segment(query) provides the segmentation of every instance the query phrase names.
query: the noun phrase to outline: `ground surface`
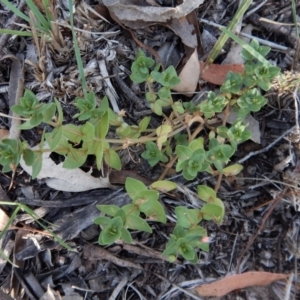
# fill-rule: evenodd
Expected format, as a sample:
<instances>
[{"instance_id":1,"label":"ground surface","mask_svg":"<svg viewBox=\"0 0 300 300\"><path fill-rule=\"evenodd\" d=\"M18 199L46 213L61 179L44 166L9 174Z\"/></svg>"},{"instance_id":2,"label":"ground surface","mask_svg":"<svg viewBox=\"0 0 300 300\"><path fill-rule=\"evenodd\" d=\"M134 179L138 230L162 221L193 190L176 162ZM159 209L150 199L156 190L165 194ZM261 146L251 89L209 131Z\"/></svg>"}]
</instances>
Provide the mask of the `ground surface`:
<instances>
[{"instance_id":1,"label":"ground surface","mask_svg":"<svg viewBox=\"0 0 300 300\"><path fill-rule=\"evenodd\" d=\"M109 203L121 206L130 201L123 189L124 179L129 176L142 176L145 183L157 179L163 169L159 167L151 169L148 164L124 151L122 171L110 173L110 180L115 185L119 185L120 189L100 189L78 193L56 191L48 187L43 180L31 180L30 176L19 167L14 174L0 173L1 199L8 201L16 201L27 204L41 217L54 225L49 225L75 252L67 251L46 234L40 226L25 213L20 211L15 218L14 225L20 228L9 230L1 241L2 248L17 266L12 273L12 266L1 259L0 266L1 299L60 299L58 293L64 299L194 299L189 293L198 285L222 278L226 275L250 271L266 271L274 273L297 274L299 268L298 229L300 225L298 194L299 162L299 140L296 130L292 136L287 134L297 125L295 118L295 102L299 94L296 87L288 91L280 92L274 88L267 95L269 102L260 112L252 115L259 123L260 144L250 141L241 145L231 161L243 163L244 168L239 177L223 180L218 195L226 205L226 215L223 225L218 226L211 222L204 223L211 240L209 253L200 252L198 265L187 264L182 260L175 264L162 260L160 256L173 224L152 224L153 235L137 232L133 234L135 245L117 244L104 248L98 246L99 227L93 224L93 219L99 215L95 204ZM127 123L134 124L140 119L138 101L144 103L142 91L130 83L128 76L131 64L138 48L133 36L158 51L164 46L176 62L176 52L172 43L181 51L183 46L173 32L158 24L129 31L118 25L97 1L87 0L76 3L75 26L86 31L78 31L78 40L84 65L89 65L86 75L88 87L101 97L107 94L107 84L101 77L113 75L110 80L117 94L119 108L128 112ZM26 86L34 91L42 100L49 101L53 95L62 102L66 121L70 121L76 110L73 104L74 98L82 93L72 44L71 33L67 26L60 25L56 44L39 44L39 53L32 38L12 38L4 35L0 36L0 55L13 54L24 60ZM297 70L299 66L297 59L297 42L290 1L269 0L256 10L260 2L255 0L243 20L244 25L253 24L251 34L267 42L273 42L268 58L284 71ZM299 299L299 281L296 276L290 279L291 289L287 290L288 282L280 281L270 286L250 288L234 291L221 299ZM201 174L191 183L179 176L172 179L182 187L175 196L165 196L161 199L171 214L177 204L191 207L196 185L203 184L214 187L217 179L207 174ZM197 18L227 26L237 8L237 1L205 1L195 12ZM203 41L202 61L211 47L207 41L219 37L220 30L199 20L200 32L207 32ZM16 23L24 22L0 5L0 28L17 28ZM7 87L11 80L12 60L5 58L0 63L0 87ZM68 24L67 1L56 1L57 20L62 24ZM33 146L39 142L42 130L23 131L21 137ZM2 113L9 113L10 104L6 88L0 95L0 108ZM100 71L96 62L104 58L108 75ZM6 118L0 118L1 129L9 129L10 125ZM230 43L226 43L223 54L217 58L221 63L230 47ZM202 89L218 89L214 85L201 82ZM10 217L14 208L10 206L2 206ZM185 101L197 101L198 95L192 98L180 97ZM28 11L22 0L19 5L23 11ZM300 14L300 3L297 4L298 21ZM154 116L154 125L162 121ZM108 19L109 23L100 18L99 14ZM261 17L275 22L263 22ZM285 47L278 51L277 45ZM48 286L48 292L41 298ZM11 297L7 296L1 293L10 293ZM117 75L121 70L123 75Z\"/></svg>"}]
</instances>

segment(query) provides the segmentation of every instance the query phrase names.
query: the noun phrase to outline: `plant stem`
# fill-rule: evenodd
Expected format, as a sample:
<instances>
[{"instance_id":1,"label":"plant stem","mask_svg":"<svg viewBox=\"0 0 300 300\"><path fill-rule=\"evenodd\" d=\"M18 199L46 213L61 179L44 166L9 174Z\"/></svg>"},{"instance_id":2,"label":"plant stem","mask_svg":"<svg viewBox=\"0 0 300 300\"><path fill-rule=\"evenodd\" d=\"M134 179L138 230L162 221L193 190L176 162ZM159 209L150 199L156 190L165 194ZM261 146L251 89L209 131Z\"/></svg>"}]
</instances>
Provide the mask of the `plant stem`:
<instances>
[{"instance_id":1,"label":"plant stem","mask_svg":"<svg viewBox=\"0 0 300 300\"><path fill-rule=\"evenodd\" d=\"M224 114L224 116L222 124L224 126L226 125L227 119L230 114L229 108L230 108L229 102L226 106ZM216 193L219 190L223 175L222 173L219 173L216 185L214 189Z\"/></svg>"}]
</instances>

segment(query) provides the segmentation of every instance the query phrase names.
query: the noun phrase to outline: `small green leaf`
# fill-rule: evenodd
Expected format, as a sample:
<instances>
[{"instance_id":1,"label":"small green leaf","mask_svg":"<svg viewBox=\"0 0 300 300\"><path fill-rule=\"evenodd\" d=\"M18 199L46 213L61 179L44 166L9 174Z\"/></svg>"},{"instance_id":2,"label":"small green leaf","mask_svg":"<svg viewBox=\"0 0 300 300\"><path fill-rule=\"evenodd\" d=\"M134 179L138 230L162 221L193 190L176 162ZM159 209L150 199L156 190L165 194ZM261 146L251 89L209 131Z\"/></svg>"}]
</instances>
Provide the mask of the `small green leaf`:
<instances>
[{"instance_id":1,"label":"small green leaf","mask_svg":"<svg viewBox=\"0 0 300 300\"><path fill-rule=\"evenodd\" d=\"M157 142L157 146L160 151L163 143L167 141L169 132L172 132L172 126L168 124L166 124L159 126L156 130L157 138L158 136Z\"/></svg>"},{"instance_id":2,"label":"small green leaf","mask_svg":"<svg viewBox=\"0 0 300 300\"><path fill-rule=\"evenodd\" d=\"M96 163L98 170L100 170L102 166L103 154L104 149L103 148L103 143L101 142L96 142L95 140L94 144L96 159Z\"/></svg>"},{"instance_id":3,"label":"small green leaf","mask_svg":"<svg viewBox=\"0 0 300 300\"><path fill-rule=\"evenodd\" d=\"M46 110L43 113L43 122L47 123L54 117L56 110L56 105L54 103L50 103Z\"/></svg>"},{"instance_id":4,"label":"small green leaf","mask_svg":"<svg viewBox=\"0 0 300 300\"><path fill-rule=\"evenodd\" d=\"M138 206L133 204L126 204L128 205L124 205L122 208L126 215L132 215L139 216L140 214L140 212Z\"/></svg>"},{"instance_id":5,"label":"small green leaf","mask_svg":"<svg viewBox=\"0 0 300 300\"><path fill-rule=\"evenodd\" d=\"M196 226L198 227L192 228L186 231L185 236L186 240L192 242L194 241L192 240L203 238L201 237L207 236L207 232L206 229L200 226Z\"/></svg>"},{"instance_id":6,"label":"small green leaf","mask_svg":"<svg viewBox=\"0 0 300 300\"><path fill-rule=\"evenodd\" d=\"M178 155L181 160L186 161L184 160L189 160L193 153L193 151L188 147L180 145L177 145L175 150L176 154L177 155Z\"/></svg>"},{"instance_id":7,"label":"small green leaf","mask_svg":"<svg viewBox=\"0 0 300 300\"><path fill-rule=\"evenodd\" d=\"M40 152L35 158L35 159L32 165L32 179L38 178L37 177L40 172L42 168L42 155Z\"/></svg>"},{"instance_id":8,"label":"small green leaf","mask_svg":"<svg viewBox=\"0 0 300 300\"><path fill-rule=\"evenodd\" d=\"M176 242L176 241L171 238L168 242L165 249L162 254L162 256L164 256L175 255L176 257L177 247L178 249Z\"/></svg>"},{"instance_id":9,"label":"small green leaf","mask_svg":"<svg viewBox=\"0 0 300 300\"><path fill-rule=\"evenodd\" d=\"M62 108L60 103L56 98L55 100L54 98L57 109L58 113L58 119L57 121L58 125L62 125L63 121L63 113Z\"/></svg>"},{"instance_id":10,"label":"small green leaf","mask_svg":"<svg viewBox=\"0 0 300 300\"><path fill-rule=\"evenodd\" d=\"M203 219L208 220L219 220L223 215L223 210L220 206L215 204L207 203L200 210L203 215Z\"/></svg>"},{"instance_id":11,"label":"small green leaf","mask_svg":"<svg viewBox=\"0 0 300 300\"><path fill-rule=\"evenodd\" d=\"M166 223L166 215L163 206L157 201L152 207L152 208L145 213L150 220L152 220L157 221L162 223Z\"/></svg>"},{"instance_id":12,"label":"small green leaf","mask_svg":"<svg viewBox=\"0 0 300 300\"><path fill-rule=\"evenodd\" d=\"M133 203L139 207L140 211L145 213L152 208L153 205L157 202L159 197L159 193L157 191L151 190L145 190L147 191L143 191L138 194L133 201Z\"/></svg>"},{"instance_id":13,"label":"small green leaf","mask_svg":"<svg viewBox=\"0 0 300 300\"><path fill-rule=\"evenodd\" d=\"M189 143L188 148L192 150L194 152L196 150L200 149L204 149L204 140L201 136L200 138L195 139Z\"/></svg>"},{"instance_id":14,"label":"small green leaf","mask_svg":"<svg viewBox=\"0 0 300 300\"><path fill-rule=\"evenodd\" d=\"M243 166L238 164L234 164L234 165L229 166L225 168L224 168L222 173L226 176L235 176L240 173L243 168Z\"/></svg>"},{"instance_id":15,"label":"small green leaf","mask_svg":"<svg viewBox=\"0 0 300 300\"><path fill-rule=\"evenodd\" d=\"M107 217L103 217L101 216L99 217L98 217L93 220L94 224L105 226L107 226L111 223L110 222L111 219Z\"/></svg>"},{"instance_id":16,"label":"small green leaf","mask_svg":"<svg viewBox=\"0 0 300 300\"><path fill-rule=\"evenodd\" d=\"M27 148L23 152L23 158L27 166L32 166L34 162L36 155L32 150Z\"/></svg>"},{"instance_id":17,"label":"small green leaf","mask_svg":"<svg viewBox=\"0 0 300 300\"><path fill-rule=\"evenodd\" d=\"M80 149L73 148L70 144L68 155L67 153L66 158L63 164L63 166L64 168L73 169L77 168L83 165L85 162L87 158L87 151L86 149L78 148Z\"/></svg>"},{"instance_id":18,"label":"small green leaf","mask_svg":"<svg viewBox=\"0 0 300 300\"><path fill-rule=\"evenodd\" d=\"M224 84L221 86L220 91L223 93L236 93L240 91L242 86L242 75L237 73L234 73L230 71L227 74Z\"/></svg>"},{"instance_id":19,"label":"small green leaf","mask_svg":"<svg viewBox=\"0 0 300 300\"><path fill-rule=\"evenodd\" d=\"M186 233L186 230L181 226L177 223L172 233L172 237L173 235L176 239L177 241L177 239L185 237Z\"/></svg>"},{"instance_id":20,"label":"small green leaf","mask_svg":"<svg viewBox=\"0 0 300 300\"><path fill-rule=\"evenodd\" d=\"M177 217L177 224L183 227L184 228L191 228L192 226L196 226L199 222L200 221L198 217L199 215L199 210L197 209L188 209L184 207L180 206L178 206L175 208L175 212Z\"/></svg>"},{"instance_id":21,"label":"small green leaf","mask_svg":"<svg viewBox=\"0 0 300 300\"><path fill-rule=\"evenodd\" d=\"M185 111L183 107L183 106L182 102L178 101L174 102L171 106L173 110L174 111L180 114L183 114Z\"/></svg>"},{"instance_id":22,"label":"small green leaf","mask_svg":"<svg viewBox=\"0 0 300 300\"><path fill-rule=\"evenodd\" d=\"M110 224L102 231L100 235L102 236L101 239L103 243L108 245L113 243L118 239L120 238L122 233L123 223L121 217L116 217L110 220Z\"/></svg>"},{"instance_id":23,"label":"small green leaf","mask_svg":"<svg viewBox=\"0 0 300 300\"><path fill-rule=\"evenodd\" d=\"M81 141L82 137L82 135L81 126L77 126L73 124L68 124L63 126L62 125L63 131L63 136L68 140L72 142L77 144Z\"/></svg>"},{"instance_id":24,"label":"small green leaf","mask_svg":"<svg viewBox=\"0 0 300 300\"><path fill-rule=\"evenodd\" d=\"M146 143L146 151L143 152L141 156L148 161L148 162L152 167L161 161L163 162L167 162L168 160L167 156L163 154L161 150L159 150L157 146L154 142L151 141Z\"/></svg>"},{"instance_id":25,"label":"small green leaf","mask_svg":"<svg viewBox=\"0 0 300 300\"><path fill-rule=\"evenodd\" d=\"M113 216L114 217L119 209L121 208L115 205L96 205L97 209L98 209L102 212L110 216Z\"/></svg>"},{"instance_id":26,"label":"small green leaf","mask_svg":"<svg viewBox=\"0 0 300 300\"><path fill-rule=\"evenodd\" d=\"M147 187L140 181L129 177L127 177L125 183L125 187L126 191L131 199L134 200L140 193L144 191L148 191Z\"/></svg>"},{"instance_id":27,"label":"small green leaf","mask_svg":"<svg viewBox=\"0 0 300 300\"><path fill-rule=\"evenodd\" d=\"M142 132L144 132L147 128L151 119L150 117L144 117L139 123L138 128L139 126L139 131Z\"/></svg>"},{"instance_id":28,"label":"small green leaf","mask_svg":"<svg viewBox=\"0 0 300 300\"><path fill-rule=\"evenodd\" d=\"M45 134L45 137L48 144L51 150L52 151L56 150L55 149L59 144L63 135L63 127L61 126L57 126L52 132L48 133Z\"/></svg>"},{"instance_id":29,"label":"small green leaf","mask_svg":"<svg viewBox=\"0 0 300 300\"><path fill-rule=\"evenodd\" d=\"M81 126L82 140L85 141L89 141L94 139L95 135L95 128L90 122L86 122L85 124Z\"/></svg>"},{"instance_id":30,"label":"small green leaf","mask_svg":"<svg viewBox=\"0 0 300 300\"><path fill-rule=\"evenodd\" d=\"M152 229L151 228L146 221L139 217L135 215L128 215L126 218L126 222L125 226L131 229L136 230L142 231L150 233L152 233Z\"/></svg>"},{"instance_id":31,"label":"small green leaf","mask_svg":"<svg viewBox=\"0 0 300 300\"><path fill-rule=\"evenodd\" d=\"M177 188L177 184L171 181L163 180L159 181L157 181L153 183L150 185L151 189L153 189L159 191L163 193L166 193Z\"/></svg>"},{"instance_id":32,"label":"small green leaf","mask_svg":"<svg viewBox=\"0 0 300 300\"><path fill-rule=\"evenodd\" d=\"M179 248L179 252L184 259L189 260L189 261L194 259L196 255L196 253L192 246L191 246L188 244L186 242L184 238L180 238L179 240L178 238L177 244Z\"/></svg>"},{"instance_id":33,"label":"small green leaf","mask_svg":"<svg viewBox=\"0 0 300 300\"><path fill-rule=\"evenodd\" d=\"M127 229L123 227L121 230L121 236L120 238L127 243L130 244L132 243L132 238L130 233Z\"/></svg>"},{"instance_id":34,"label":"small green leaf","mask_svg":"<svg viewBox=\"0 0 300 300\"><path fill-rule=\"evenodd\" d=\"M104 160L108 166L109 166L117 170L121 170L121 161L119 155L112 149L108 149L108 150L104 152Z\"/></svg>"},{"instance_id":35,"label":"small green leaf","mask_svg":"<svg viewBox=\"0 0 300 300\"><path fill-rule=\"evenodd\" d=\"M156 102L150 104L150 107L151 109L156 115L161 116L162 116L162 107L158 101L154 101Z\"/></svg>"},{"instance_id":36,"label":"small green leaf","mask_svg":"<svg viewBox=\"0 0 300 300\"><path fill-rule=\"evenodd\" d=\"M213 201L217 196L215 191L211 188L207 186L203 185L198 185L197 187L197 191L199 198L206 202L213 202Z\"/></svg>"},{"instance_id":37,"label":"small green leaf","mask_svg":"<svg viewBox=\"0 0 300 300\"><path fill-rule=\"evenodd\" d=\"M108 132L109 126L109 116L107 111L101 118L101 121L99 122L99 126L98 130L99 134L99 138L104 139L106 136Z\"/></svg>"}]
</instances>

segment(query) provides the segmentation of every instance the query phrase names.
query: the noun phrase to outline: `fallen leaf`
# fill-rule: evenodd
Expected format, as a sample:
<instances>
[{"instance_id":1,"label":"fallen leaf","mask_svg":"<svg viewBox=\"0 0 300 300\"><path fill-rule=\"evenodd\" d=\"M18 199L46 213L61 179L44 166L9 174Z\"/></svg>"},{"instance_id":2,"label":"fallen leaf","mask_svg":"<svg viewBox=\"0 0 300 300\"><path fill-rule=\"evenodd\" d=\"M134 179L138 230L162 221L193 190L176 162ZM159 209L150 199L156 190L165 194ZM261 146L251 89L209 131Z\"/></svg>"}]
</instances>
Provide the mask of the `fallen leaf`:
<instances>
[{"instance_id":1,"label":"fallen leaf","mask_svg":"<svg viewBox=\"0 0 300 300\"><path fill-rule=\"evenodd\" d=\"M222 279L209 284L204 284L195 288L195 292L200 296L208 296L221 297L226 295L232 291L238 289L242 289L248 287L257 285L258 286L263 286L268 285L275 281L280 280L287 279L289 276L289 274L285 274L264 272L247 272L242 274L230 275Z\"/></svg>"},{"instance_id":2,"label":"fallen leaf","mask_svg":"<svg viewBox=\"0 0 300 300\"><path fill-rule=\"evenodd\" d=\"M227 73L230 71L237 73L241 73L241 75L244 71L244 65L242 64L231 64L225 65L213 64L209 65L204 68L204 62L200 60L200 69L201 73L200 74L200 78L210 83L216 84L217 85L221 85L224 83Z\"/></svg>"},{"instance_id":3,"label":"fallen leaf","mask_svg":"<svg viewBox=\"0 0 300 300\"><path fill-rule=\"evenodd\" d=\"M110 13L111 18L115 20L120 25L125 29L131 29L135 30L145 28L156 24L168 27L173 30L176 35L180 37L184 45L189 48L198 48L199 53L203 54L200 32L198 28L198 23L194 11L205 1L201 0L186 0L181 4L175 7L168 7L145 5L133 5L137 3L129 0L105 0L103 1Z\"/></svg>"},{"instance_id":4,"label":"fallen leaf","mask_svg":"<svg viewBox=\"0 0 300 300\"><path fill-rule=\"evenodd\" d=\"M6 138L8 138L10 132L9 131L9 130L4 129L0 129L0 140L2 140Z\"/></svg>"},{"instance_id":5,"label":"fallen leaf","mask_svg":"<svg viewBox=\"0 0 300 300\"><path fill-rule=\"evenodd\" d=\"M181 82L177 85L172 88L173 90L185 95L188 97L192 97L197 87L199 78L200 70L200 66L198 62L198 57L197 50L196 48L183 68L179 75Z\"/></svg>"},{"instance_id":6,"label":"fallen leaf","mask_svg":"<svg viewBox=\"0 0 300 300\"><path fill-rule=\"evenodd\" d=\"M204 0L185 0L179 5L175 7L166 7L144 6L134 5L134 1L126 0L103 0L103 4L108 8L108 10L118 17L121 21L134 21L157 22L166 22L171 19L176 18L180 18L185 16L195 9L197 9L202 3L203 5Z\"/></svg>"},{"instance_id":7,"label":"fallen leaf","mask_svg":"<svg viewBox=\"0 0 300 300\"><path fill-rule=\"evenodd\" d=\"M63 163L57 164L50 158L50 153L44 152L42 158L42 168L40 172L37 177L39 179L45 179L47 185L52 188L60 191L79 192L86 191L99 188L107 188L111 187L111 185L108 178L98 178L91 176L90 172L86 173L79 168L75 169L67 169L62 167ZM22 158L20 162L21 167L29 174L32 175L32 168L26 165L26 164ZM34 147L33 146L32 150L38 149L39 145L38 145ZM44 148L49 148L46 142Z\"/></svg>"},{"instance_id":8,"label":"fallen leaf","mask_svg":"<svg viewBox=\"0 0 300 300\"><path fill-rule=\"evenodd\" d=\"M0 231L3 231L4 227L7 225L9 218L5 212L0 208Z\"/></svg>"}]
</instances>

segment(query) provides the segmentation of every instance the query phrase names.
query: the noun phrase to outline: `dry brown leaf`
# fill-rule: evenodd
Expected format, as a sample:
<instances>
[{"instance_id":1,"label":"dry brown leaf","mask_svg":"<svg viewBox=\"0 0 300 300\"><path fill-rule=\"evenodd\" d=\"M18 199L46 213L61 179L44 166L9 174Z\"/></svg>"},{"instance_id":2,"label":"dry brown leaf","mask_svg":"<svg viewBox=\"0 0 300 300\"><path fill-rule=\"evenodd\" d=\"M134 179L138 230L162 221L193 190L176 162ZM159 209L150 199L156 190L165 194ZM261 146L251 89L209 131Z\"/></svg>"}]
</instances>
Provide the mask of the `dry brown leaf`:
<instances>
[{"instance_id":1,"label":"dry brown leaf","mask_svg":"<svg viewBox=\"0 0 300 300\"><path fill-rule=\"evenodd\" d=\"M135 5L134 1L126 0L122 1L116 0L104 0L103 2L108 9L112 18L119 24L127 29L129 28L134 30L144 28L156 24L166 26L174 31L174 33L180 37L183 43L188 47L193 49L199 46L198 49L202 54L202 48L200 40L200 33L197 26L195 28L195 22L197 25L197 18L193 18L193 11L199 7L203 2L203 0L195 0L183 1L183 3L174 8L172 7L150 6L152 5L145 6L139 5Z\"/></svg>"},{"instance_id":2,"label":"dry brown leaf","mask_svg":"<svg viewBox=\"0 0 300 300\"><path fill-rule=\"evenodd\" d=\"M4 228L8 222L9 218L4 211L0 208L0 231L3 231Z\"/></svg>"},{"instance_id":3,"label":"dry brown leaf","mask_svg":"<svg viewBox=\"0 0 300 300\"><path fill-rule=\"evenodd\" d=\"M2 140L6 138L8 138L10 132L9 131L9 130L4 129L0 129L0 140Z\"/></svg>"},{"instance_id":4,"label":"dry brown leaf","mask_svg":"<svg viewBox=\"0 0 300 300\"><path fill-rule=\"evenodd\" d=\"M202 3L203 5L204 0L184 0L183 3L175 7L169 7L142 6L134 5L134 1L128 0L122 0L124 1L116 0L103 0L104 5L109 9L109 11L116 15L120 20L125 21L137 21L139 20L147 22L165 22L173 18L180 18L185 16L195 9L197 9Z\"/></svg>"},{"instance_id":5,"label":"dry brown leaf","mask_svg":"<svg viewBox=\"0 0 300 300\"><path fill-rule=\"evenodd\" d=\"M173 90L185 95L189 97L192 97L197 87L200 71L200 66L198 62L198 58L197 49L195 49L193 53L183 68L179 75L181 82L173 88Z\"/></svg>"},{"instance_id":6,"label":"dry brown leaf","mask_svg":"<svg viewBox=\"0 0 300 300\"><path fill-rule=\"evenodd\" d=\"M195 288L195 292L200 296L211 296L220 297L225 295L236 289L241 289L252 286L263 286L268 285L275 281L280 280L287 279L289 276L289 274L285 274L264 272L245 272L247 273L232 275L228 276L222 279L209 284L202 285Z\"/></svg>"},{"instance_id":7,"label":"dry brown leaf","mask_svg":"<svg viewBox=\"0 0 300 300\"><path fill-rule=\"evenodd\" d=\"M78 192L86 191L94 189L103 188L110 188L111 186L108 178L98 178L91 176L90 172L86 173L79 168L75 169L67 169L62 167L63 163L57 164L50 158L50 153L44 152L42 158L42 167L40 172L37 177L39 179L45 179L48 186L54 189L63 191ZM21 157L20 163L21 167L29 174L32 175L32 167L27 166L24 160ZM38 149L39 145L38 145L30 149L34 150ZM44 148L46 149L50 147L45 143Z\"/></svg>"},{"instance_id":8,"label":"dry brown leaf","mask_svg":"<svg viewBox=\"0 0 300 300\"><path fill-rule=\"evenodd\" d=\"M204 68L204 62L200 61L200 67L201 73L200 77L204 80L211 83L218 85L222 85L224 83L227 73L230 71L237 73L243 73L244 71L244 65L242 64L230 64L226 65L212 64Z\"/></svg>"}]
</instances>

